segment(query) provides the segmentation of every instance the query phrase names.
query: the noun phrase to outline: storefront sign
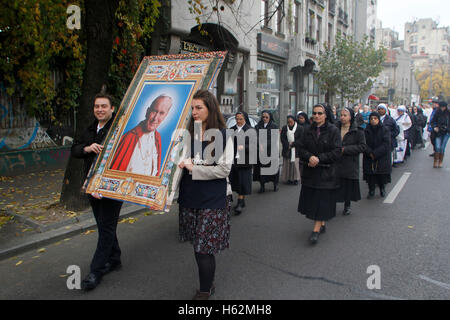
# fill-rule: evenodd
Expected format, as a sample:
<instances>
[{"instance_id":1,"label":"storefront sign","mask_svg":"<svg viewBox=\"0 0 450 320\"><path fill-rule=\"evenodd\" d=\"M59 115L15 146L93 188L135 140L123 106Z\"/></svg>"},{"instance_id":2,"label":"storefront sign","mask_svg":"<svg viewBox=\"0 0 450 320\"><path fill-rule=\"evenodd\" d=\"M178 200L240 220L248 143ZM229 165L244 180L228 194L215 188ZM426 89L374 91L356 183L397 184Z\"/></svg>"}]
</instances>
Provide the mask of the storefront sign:
<instances>
[{"instance_id":1,"label":"storefront sign","mask_svg":"<svg viewBox=\"0 0 450 320\"><path fill-rule=\"evenodd\" d=\"M181 41L181 49L180 53L197 53L208 52L212 50L207 48L196 44L184 41Z\"/></svg>"},{"instance_id":2,"label":"storefront sign","mask_svg":"<svg viewBox=\"0 0 450 320\"><path fill-rule=\"evenodd\" d=\"M259 52L266 53L282 58L287 59L289 55L289 44L276 38L270 36L262 33L257 34L257 48Z\"/></svg>"}]
</instances>

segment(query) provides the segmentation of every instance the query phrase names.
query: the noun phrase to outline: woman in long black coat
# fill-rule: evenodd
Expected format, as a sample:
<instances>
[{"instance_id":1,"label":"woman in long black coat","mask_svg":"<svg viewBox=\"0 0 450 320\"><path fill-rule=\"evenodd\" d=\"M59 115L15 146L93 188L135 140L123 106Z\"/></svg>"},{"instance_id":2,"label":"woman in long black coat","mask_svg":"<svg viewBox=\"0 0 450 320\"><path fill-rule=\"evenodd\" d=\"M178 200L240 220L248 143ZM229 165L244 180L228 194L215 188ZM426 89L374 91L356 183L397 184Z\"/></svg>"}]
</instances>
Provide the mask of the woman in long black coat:
<instances>
[{"instance_id":1,"label":"woman in long black coat","mask_svg":"<svg viewBox=\"0 0 450 320\"><path fill-rule=\"evenodd\" d=\"M235 154L230 176L230 180L232 191L238 193L238 202L234 209L235 216L241 214L245 207L245 196L251 194L252 188L252 164L250 164L249 154L250 142L248 137L242 138L238 138L239 134L243 134L249 130L254 130L250 125L247 113L243 112L237 112L235 115L236 121L236 125L230 128L234 130L234 150Z\"/></svg>"},{"instance_id":2,"label":"woman in long black coat","mask_svg":"<svg viewBox=\"0 0 450 320\"><path fill-rule=\"evenodd\" d=\"M359 155L365 150L366 146L364 132L357 127L353 110L349 108L345 108L341 111L340 120L337 124L338 129L340 130L342 141L342 156L338 163L338 167L337 171L340 179L340 187L337 194L337 202L344 202L344 215L349 215L351 211L351 201L357 202L361 199L359 180L359 159L360 159Z\"/></svg>"},{"instance_id":3,"label":"woman in long black coat","mask_svg":"<svg viewBox=\"0 0 450 320\"><path fill-rule=\"evenodd\" d=\"M319 233L325 232L325 222L336 216L336 191L339 187L339 181L337 173L337 162L341 156L342 150L340 131L328 121L332 116L331 109L319 104L314 106L313 111L313 123L308 130L306 130L300 141L300 160L302 163L302 186L299 200L298 211L309 219L315 221L314 228L309 240L312 245L318 242Z\"/></svg>"},{"instance_id":4,"label":"woman in long black coat","mask_svg":"<svg viewBox=\"0 0 450 320\"><path fill-rule=\"evenodd\" d=\"M267 110L262 111L261 119L255 127L257 132L258 142L258 147L267 149L262 151L270 158L272 157L272 142L271 135L273 129L278 129L277 125L274 122L272 114ZM260 150L258 150L258 159L257 163L254 167L253 176L253 181L260 181L260 189L257 193L261 193L265 192L265 183L269 182L273 182L274 191L278 191L279 173L278 167L275 174L267 175L261 174L261 168L267 168L271 166L271 163L267 164L262 164L260 160ZM263 129L267 130L267 141L262 141L261 130L265 130ZM274 157L278 157L279 153L278 147L275 152ZM276 142L278 146L278 137L275 142Z\"/></svg>"},{"instance_id":5,"label":"woman in long black coat","mask_svg":"<svg viewBox=\"0 0 450 320\"><path fill-rule=\"evenodd\" d=\"M380 119L380 115L376 112L371 112L369 119L369 125L366 127L365 132L366 143L367 147L363 159L363 179L368 183L369 189L368 199L374 198L376 185L379 185L380 190L380 194L383 198L385 195L385 185L391 182L391 173L392 169L390 151L391 147L390 132L382 123Z\"/></svg>"},{"instance_id":6,"label":"woman in long black coat","mask_svg":"<svg viewBox=\"0 0 450 320\"><path fill-rule=\"evenodd\" d=\"M283 181L293 185L298 185L298 181L300 181L299 158L299 151L298 145L304 130L302 126L297 123L293 115L287 115L287 124L282 128L280 137L282 146L282 152L283 162L281 178Z\"/></svg>"}]
</instances>

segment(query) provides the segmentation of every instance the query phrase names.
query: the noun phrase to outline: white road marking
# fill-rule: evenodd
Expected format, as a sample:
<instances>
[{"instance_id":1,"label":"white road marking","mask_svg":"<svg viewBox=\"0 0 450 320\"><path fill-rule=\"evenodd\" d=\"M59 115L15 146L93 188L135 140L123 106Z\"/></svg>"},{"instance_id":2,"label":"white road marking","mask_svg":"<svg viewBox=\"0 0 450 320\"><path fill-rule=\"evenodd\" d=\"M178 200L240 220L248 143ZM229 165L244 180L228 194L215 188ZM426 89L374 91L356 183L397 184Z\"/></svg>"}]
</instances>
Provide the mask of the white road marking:
<instances>
[{"instance_id":1,"label":"white road marking","mask_svg":"<svg viewBox=\"0 0 450 320\"><path fill-rule=\"evenodd\" d=\"M427 281L441 287L445 289L450 290L450 284L449 284L434 280L423 275L419 275L419 278L423 280Z\"/></svg>"},{"instance_id":2,"label":"white road marking","mask_svg":"<svg viewBox=\"0 0 450 320\"><path fill-rule=\"evenodd\" d=\"M398 195L406 183L408 179L411 174L411 172L405 172L399 180L395 186L391 191L387 197L383 202L384 203L390 204L394 203L395 200Z\"/></svg>"}]
</instances>

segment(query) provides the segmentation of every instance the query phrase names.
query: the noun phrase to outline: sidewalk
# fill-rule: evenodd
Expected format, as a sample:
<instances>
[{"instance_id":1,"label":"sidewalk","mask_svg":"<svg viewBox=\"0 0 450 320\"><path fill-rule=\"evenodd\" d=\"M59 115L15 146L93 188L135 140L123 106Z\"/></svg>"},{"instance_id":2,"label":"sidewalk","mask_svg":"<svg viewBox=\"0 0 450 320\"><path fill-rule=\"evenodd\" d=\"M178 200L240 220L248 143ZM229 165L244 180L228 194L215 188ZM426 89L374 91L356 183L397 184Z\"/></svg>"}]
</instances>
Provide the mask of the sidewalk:
<instances>
[{"instance_id":1,"label":"sidewalk","mask_svg":"<svg viewBox=\"0 0 450 320\"><path fill-rule=\"evenodd\" d=\"M0 260L13 256L25 251L37 248L58 240L96 228L96 223L90 208L81 212L74 212L63 209L58 204L64 173L63 169L45 171L12 177L0 177ZM121 219L149 210L150 209L141 206L124 203L121 213Z\"/></svg>"}]
</instances>

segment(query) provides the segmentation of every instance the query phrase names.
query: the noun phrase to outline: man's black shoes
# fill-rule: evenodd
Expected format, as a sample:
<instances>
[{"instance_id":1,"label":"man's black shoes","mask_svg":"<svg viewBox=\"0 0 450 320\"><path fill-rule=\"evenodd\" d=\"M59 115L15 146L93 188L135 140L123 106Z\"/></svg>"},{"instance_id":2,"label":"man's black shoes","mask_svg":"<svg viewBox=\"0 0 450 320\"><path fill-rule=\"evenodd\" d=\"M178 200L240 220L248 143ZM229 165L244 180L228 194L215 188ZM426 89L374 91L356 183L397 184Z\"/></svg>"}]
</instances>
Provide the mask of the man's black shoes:
<instances>
[{"instance_id":1,"label":"man's black shoes","mask_svg":"<svg viewBox=\"0 0 450 320\"><path fill-rule=\"evenodd\" d=\"M104 267L101 271L103 275L105 275L113 271L118 270L122 267L122 264L120 262L116 262L112 263L113 262L107 262Z\"/></svg>"},{"instance_id":2,"label":"man's black shoes","mask_svg":"<svg viewBox=\"0 0 450 320\"><path fill-rule=\"evenodd\" d=\"M89 275L83 280L81 284L81 288L86 291L92 290L96 288L101 281L101 276L98 276L93 273L89 273Z\"/></svg>"}]
</instances>

